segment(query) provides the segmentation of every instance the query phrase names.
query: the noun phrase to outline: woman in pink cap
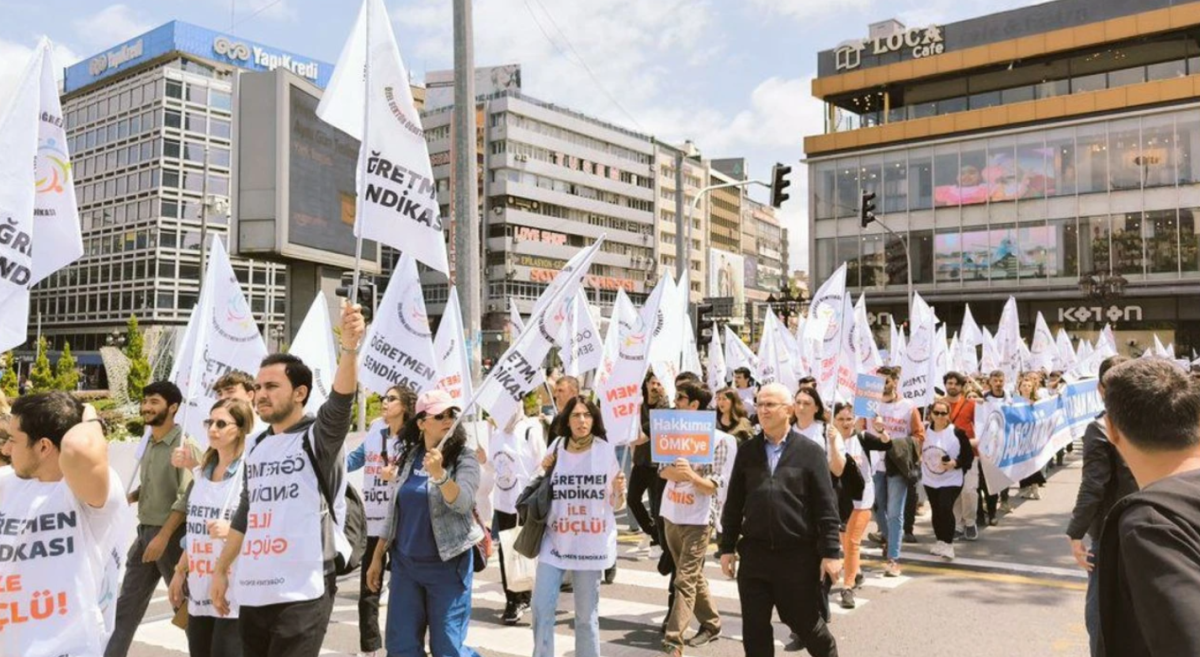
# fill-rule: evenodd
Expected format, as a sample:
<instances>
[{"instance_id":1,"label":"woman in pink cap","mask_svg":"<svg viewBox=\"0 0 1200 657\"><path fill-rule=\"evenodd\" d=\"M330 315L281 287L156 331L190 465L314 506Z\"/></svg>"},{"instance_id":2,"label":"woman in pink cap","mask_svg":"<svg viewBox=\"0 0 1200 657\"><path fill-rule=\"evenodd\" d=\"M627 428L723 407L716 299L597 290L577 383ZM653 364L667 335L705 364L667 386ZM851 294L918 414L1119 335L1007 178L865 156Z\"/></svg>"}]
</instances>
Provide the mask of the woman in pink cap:
<instances>
[{"instance_id":1,"label":"woman in pink cap","mask_svg":"<svg viewBox=\"0 0 1200 657\"><path fill-rule=\"evenodd\" d=\"M466 433L462 426L449 433L460 411L459 404L444 390L432 390L421 394L416 403L415 414L400 431L401 450L396 492L381 535L382 547L374 553L367 580L371 590L380 590L385 553L392 561L385 643L387 654L402 657L425 656L426 632L433 655L475 657L476 652L464 645L471 613L471 592L474 570L473 546L483 538L483 532L473 514L481 467L473 450L466 449Z\"/></svg>"}]
</instances>

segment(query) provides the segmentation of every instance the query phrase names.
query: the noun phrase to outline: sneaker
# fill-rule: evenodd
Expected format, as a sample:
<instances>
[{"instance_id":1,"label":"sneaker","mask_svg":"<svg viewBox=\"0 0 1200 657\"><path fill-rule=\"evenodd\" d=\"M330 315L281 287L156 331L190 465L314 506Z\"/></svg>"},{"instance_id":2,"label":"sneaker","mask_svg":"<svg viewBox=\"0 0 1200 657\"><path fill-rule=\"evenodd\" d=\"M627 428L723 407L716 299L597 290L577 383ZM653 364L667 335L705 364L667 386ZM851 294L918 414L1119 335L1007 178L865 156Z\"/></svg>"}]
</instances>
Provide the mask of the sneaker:
<instances>
[{"instance_id":1,"label":"sneaker","mask_svg":"<svg viewBox=\"0 0 1200 657\"><path fill-rule=\"evenodd\" d=\"M518 602L506 605L503 617L504 624L510 626L518 624L523 617L531 608L529 603L523 602Z\"/></svg>"},{"instance_id":2,"label":"sneaker","mask_svg":"<svg viewBox=\"0 0 1200 657\"><path fill-rule=\"evenodd\" d=\"M885 567L884 573L884 577L888 577L892 578L901 576L901 569L897 561L888 561Z\"/></svg>"},{"instance_id":3,"label":"sneaker","mask_svg":"<svg viewBox=\"0 0 1200 657\"><path fill-rule=\"evenodd\" d=\"M998 519L994 517L990 517L989 519L988 517L987 523L989 527L994 527L998 525Z\"/></svg>"},{"instance_id":4,"label":"sneaker","mask_svg":"<svg viewBox=\"0 0 1200 657\"><path fill-rule=\"evenodd\" d=\"M887 543L882 533L878 532L872 532L867 535L868 540L874 543L881 544Z\"/></svg>"},{"instance_id":5,"label":"sneaker","mask_svg":"<svg viewBox=\"0 0 1200 657\"><path fill-rule=\"evenodd\" d=\"M852 589L846 588L842 588L840 596L840 606L844 609L854 609L856 605L855 597Z\"/></svg>"},{"instance_id":6,"label":"sneaker","mask_svg":"<svg viewBox=\"0 0 1200 657\"><path fill-rule=\"evenodd\" d=\"M1032 499L1033 492L1033 488L1028 486L1020 488L1019 495L1022 499Z\"/></svg>"},{"instance_id":7,"label":"sneaker","mask_svg":"<svg viewBox=\"0 0 1200 657\"><path fill-rule=\"evenodd\" d=\"M1004 500L1000 502L999 508L1000 512L1007 514L1013 512L1013 508L1009 500Z\"/></svg>"},{"instance_id":8,"label":"sneaker","mask_svg":"<svg viewBox=\"0 0 1200 657\"><path fill-rule=\"evenodd\" d=\"M963 540L965 537L965 531L962 529L956 529L954 535L955 540Z\"/></svg>"},{"instance_id":9,"label":"sneaker","mask_svg":"<svg viewBox=\"0 0 1200 657\"><path fill-rule=\"evenodd\" d=\"M686 645L692 647L698 647L706 645L716 640L720 637L720 630L710 628L702 627L696 634L689 639L685 641Z\"/></svg>"},{"instance_id":10,"label":"sneaker","mask_svg":"<svg viewBox=\"0 0 1200 657\"><path fill-rule=\"evenodd\" d=\"M974 541L978 540L979 534L978 527L973 524L966 527L964 534L964 540L969 541Z\"/></svg>"},{"instance_id":11,"label":"sneaker","mask_svg":"<svg viewBox=\"0 0 1200 657\"><path fill-rule=\"evenodd\" d=\"M944 548L946 544L940 541L936 541L930 548L930 554L936 556L944 556Z\"/></svg>"},{"instance_id":12,"label":"sneaker","mask_svg":"<svg viewBox=\"0 0 1200 657\"><path fill-rule=\"evenodd\" d=\"M903 544L916 544L919 542L914 533L910 532L906 532L903 537Z\"/></svg>"},{"instance_id":13,"label":"sneaker","mask_svg":"<svg viewBox=\"0 0 1200 657\"><path fill-rule=\"evenodd\" d=\"M608 584L610 585L614 583L617 571L615 564L613 567L604 571L603 582L604 584Z\"/></svg>"},{"instance_id":14,"label":"sneaker","mask_svg":"<svg viewBox=\"0 0 1200 657\"><path fill-rule=\"evenodd\" d=\"M955 559L955 555L954 548L953 544L945 544L945 548L940 555L946 560L951 561Z\"/></svg>"},{"instance_id":15,"label":"sneaker","mask_svg":"<svg viewBox=\"0 0 1200 657\"><path fill-rule=\"evenodd\" d=\"M662 654L671 657L683 657L683 652L682 647L670 644L664 642L662 646Z\"/></svg>"},{"instance_id":16,"label":"sneaker","mask_svg":"<svg viewBox=\"0 0 1200 657\"><path fill-rule=\"evenodd\" d=\"M1027 499L1032 500L1041 500L1040 490L1038 486L1034 486L1030 488L1030 490Z\"/></svg>"}]
</instances>

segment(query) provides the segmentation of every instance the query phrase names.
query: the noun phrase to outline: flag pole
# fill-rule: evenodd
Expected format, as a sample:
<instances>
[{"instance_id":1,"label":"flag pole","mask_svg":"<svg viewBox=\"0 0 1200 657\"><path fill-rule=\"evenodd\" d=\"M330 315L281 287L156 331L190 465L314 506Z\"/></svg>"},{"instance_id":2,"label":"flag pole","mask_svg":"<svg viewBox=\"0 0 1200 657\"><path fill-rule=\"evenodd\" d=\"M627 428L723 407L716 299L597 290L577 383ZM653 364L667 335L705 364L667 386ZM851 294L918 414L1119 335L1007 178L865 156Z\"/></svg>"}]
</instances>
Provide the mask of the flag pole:
<instances>
[{"instance_id":1,"label":"flag pole","mask_svg":"<svg viewBox=\"0 0 1200 657\"><path fill-rule=\"evenodd\" d=\"M360 278L363 243L363 218L366 193L367 164L368 160L366 147L369 133L369 110L371 87L371 0L365 0L365 36L364 41L365 49L363 124L360 146L358 185L356 204L355 231L356 242L352 286L349 298L353 304L357 301Z\"/></svg>"}]
</instances>

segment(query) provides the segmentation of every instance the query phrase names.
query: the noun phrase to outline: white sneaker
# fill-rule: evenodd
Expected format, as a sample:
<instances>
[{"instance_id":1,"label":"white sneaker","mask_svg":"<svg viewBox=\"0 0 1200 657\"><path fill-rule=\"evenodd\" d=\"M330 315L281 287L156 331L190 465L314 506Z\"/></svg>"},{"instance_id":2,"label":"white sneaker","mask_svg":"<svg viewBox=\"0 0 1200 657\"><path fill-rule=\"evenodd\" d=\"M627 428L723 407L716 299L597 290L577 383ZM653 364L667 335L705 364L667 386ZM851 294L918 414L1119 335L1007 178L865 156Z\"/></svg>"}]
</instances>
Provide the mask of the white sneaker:
<instances>
[{"instance_id":1,"label":"white sneaker","mask_svg":"<svg viewBox=\"0 0 1200 657\"><path fill-rule=\"evenodd\" d=\"M937 541L931 546L930 551L931 555L938 556L944 556L945 550L947 544L941 541Z\"/></svg>"},{"instance_id":2,"label":"white sneaker","mask_svg":"<svg viewBox=\"0 0 1200 657\"><path fill-rule=\"evenodd\" d=\"M947 560L954 560L955 558L954 548L953 544L945 544L945 547L940 556Z\"/></svg>"}]
</instances>

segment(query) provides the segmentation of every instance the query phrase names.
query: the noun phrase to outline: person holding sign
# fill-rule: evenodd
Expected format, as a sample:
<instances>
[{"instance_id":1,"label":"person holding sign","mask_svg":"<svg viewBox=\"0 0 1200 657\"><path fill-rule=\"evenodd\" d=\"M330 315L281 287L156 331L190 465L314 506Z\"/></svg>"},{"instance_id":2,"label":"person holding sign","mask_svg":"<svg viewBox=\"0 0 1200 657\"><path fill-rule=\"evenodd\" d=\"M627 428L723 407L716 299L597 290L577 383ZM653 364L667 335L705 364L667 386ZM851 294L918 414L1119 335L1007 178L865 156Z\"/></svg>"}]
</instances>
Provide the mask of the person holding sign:
<instances>
[{"instance_id":1,"label":"person holding sign","mask_svg":"<svg viewBox=\"0 0 1200 657\"><path fill-rule=\"evenodd\" d=\"M914 488L921 477L918 462L920 446L925 432L919 411L912 402L899 395L899 367L880 367L877 373L885 378L882 402L871 429L887 441L886 458L876 459L873 473L876 496L875 518L879 533L869 537L886 545L885 576L894 577L900 574L899 562L902 536L905 542L916 542L910 531L905 537L904 528L909 497L915 495Z\"/></svg>"},{"instance_id":2,"label":"person holding sign","mask_svg":"<svg viewBox=\"0 0 1200 657\"><path fill-rule=\"evenodd\" d=\"M663 466L659 476L666 481L661 507L664 537L675 567L672 585L675 593L668 617L663 647L667 654L681 656L683 644L694 647L706 645L721 635L721 618L711 598L704 568L711 533L720 511L720 493L731 474L737 448L736 439L722 431L715 431L708 441L713 441L711 463L706 448L703 455L692 458L681 456ZM712 394L703 383L684 382L678 386L675 404L678 410L700 413L710 405ZM685 642L683 636L694 614L700 625L699 631Z\"/></svg>"},{"instance_id":3,"label":"person holding sign","mask_svg":"<svg viewBox=\"0 0 1200 657\"><path fill-rule=\"evenodd\" d=\"M234 506L240 498L244 478L240 470L247 435L251 430L256 418L249 404L244 401L222 400L214 404L206 421L209 447L185 497L187 512L185 549L179 560L169 587L169 598L173 608L188 604L187 637L191 657L218 655L224 657L241 657L242 649L235 594L230 604L230 612L225 618L218 615L208 594L211 575L228 533Z\"/></svg>"},{"instance_id":4,"label":"person holding sign","mask_svg":"<svg viewBox=\"0 0 1200 657\"><path fill-rule=\"evenodd\" d=\"M113 627L115 606L112 595L119 583L126 550L118 544L131 529L132 519L118 475L109 466L107 440L93 410L63 391L23 396L15 401L7 427L10 437L2 449L12 462L13 472L0 479L0 516L6 520L0 535L0 554L43 554L38 559L0 561L0 608L10 611L0 636L0 656L67 655L74 657L97 657L103 653ZM47 615L29 613L35 604L52 612ZM39 531L27 532L20 528L37 526Z\"/></svg>"},{"instance_id":5,"label":"person holding sign","mask_svg":"<svg viewBox=\"0 0 1200 657\"><path fill-rule=\"evenodd\" d=\"M567 418L566 433L561 423L554 426L561 431L541 465L544 470L553 469L550 478L552 501L539 556L533 599L534 657L554 657L555 615L563 577L569 571L573 576L576 625L574 654L580 657L598 657L600 653L599 620L599 587L604 570L613 566L616 559L616 512L625 506L625 479L612 444L608 442L599 407L584 397L576 397L566 404L563 413Z\"/></svg>"},{"instance_id":6,"label":"person holding sign","mask_svg":"<svg viewBox=\"0 0 1200 657\"><path fill-rule=\"evenodd\" d=\"M931 554L950 560L954 559L955 504L963 488L964 475L973 465L973 453L968 435L950 422L951 405L942 398L932 403L930 412L931 422L921 449L922 482L930 503L933 525L937 542L931 550Z\"/></svg>"}]
</instances>

